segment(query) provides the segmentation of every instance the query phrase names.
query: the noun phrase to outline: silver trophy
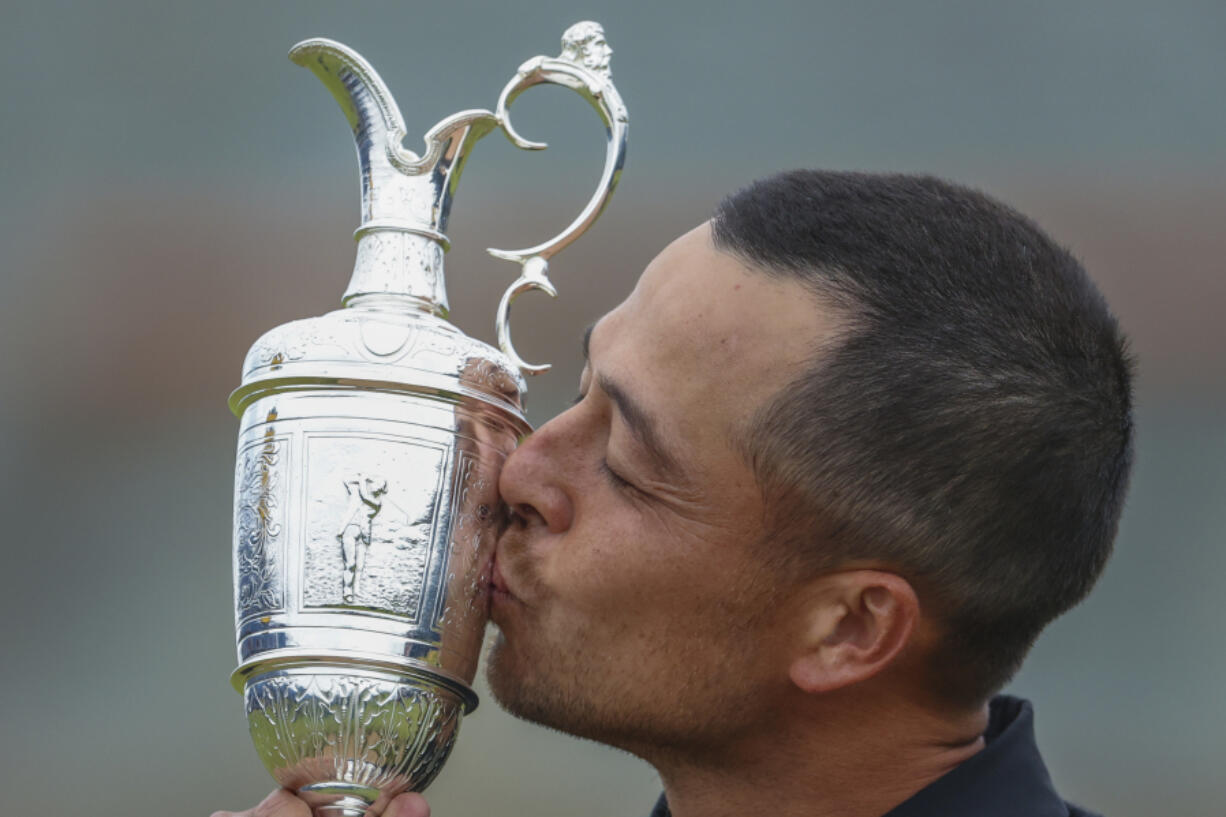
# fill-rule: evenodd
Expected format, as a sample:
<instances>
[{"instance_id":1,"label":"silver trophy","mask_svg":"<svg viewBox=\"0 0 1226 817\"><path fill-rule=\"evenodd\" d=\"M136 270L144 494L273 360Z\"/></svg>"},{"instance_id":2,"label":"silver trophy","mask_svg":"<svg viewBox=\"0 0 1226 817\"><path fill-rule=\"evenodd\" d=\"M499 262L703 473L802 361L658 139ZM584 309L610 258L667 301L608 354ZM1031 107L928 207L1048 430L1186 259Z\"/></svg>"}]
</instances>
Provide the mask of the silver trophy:
<instances>
[{"instance_id":1,"label":"silver trophy","mask_svg":"<svg viewBox=\"0 0 1226 817\"><path fill-rule=\"evenodd\" d=\"M245 358L241 385L230 398L230 408L241 418L235 483L234 570L238 666L231 681L244 695L250 731L260 758L279 784L297 791L320 816L377 814L398 792L423 789L437 775L456 738L461 717L478 704L471 685L487 620L489 570L501 517L497 478L503 461L530 428L523 414L524 376L548 369L523 362L513 349L508 322L512 301L531 288L555 294L547 275L548 259L591 226L618 182L625 154L627 116L609 73L610 50L599 25L584 21L565 31L561 56L526 61L502 91L495 110L474 109L452 114L427 131L421 155L404 148L405 122L384 82L359 54L336 42L316 38L295 45L289 57L317 74L339 103L354 133L360 168L362 209L353 274L338 311L276 327L258 340ZM507 110L519 93L542 82L573 88L597 110L606 126L609 149L596 195L557 238L522 250L489 250L494 256L520 263L521 274L502 296L495 323L502 352L466 336L448 322L443 269L448 214L463 165L476 140L498 128L521 149L545 148L518 135Z\"/></svg>"}]
</instances>

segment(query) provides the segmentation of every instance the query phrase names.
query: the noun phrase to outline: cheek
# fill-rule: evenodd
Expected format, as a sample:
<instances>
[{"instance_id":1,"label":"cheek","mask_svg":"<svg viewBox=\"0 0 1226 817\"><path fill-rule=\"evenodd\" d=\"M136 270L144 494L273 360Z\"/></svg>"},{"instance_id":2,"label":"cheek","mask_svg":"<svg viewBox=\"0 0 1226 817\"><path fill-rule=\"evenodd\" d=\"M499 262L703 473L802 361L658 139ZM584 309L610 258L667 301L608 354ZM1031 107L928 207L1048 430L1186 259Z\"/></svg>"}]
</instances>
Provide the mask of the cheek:
<instances>
[{"instance_id":1,"label":"cheek","mask_svg":"<svg viewBox=\"0 0 1226 817\"><path fill-rule=\"evenodd\" d=\"M675 540L649 538L633 526L621 529L604 529L610 539L595 542L590 540L586 557L562 564L556 578L560 592L557 626L568 627L568 621L610 639L646 641L705 638L714 621L721 620L720 629L728 626L724 613L728 602L727 586L710 567L710 559ZM621 535L621 541L609 541Z\"/></svg>"}]
</instances>

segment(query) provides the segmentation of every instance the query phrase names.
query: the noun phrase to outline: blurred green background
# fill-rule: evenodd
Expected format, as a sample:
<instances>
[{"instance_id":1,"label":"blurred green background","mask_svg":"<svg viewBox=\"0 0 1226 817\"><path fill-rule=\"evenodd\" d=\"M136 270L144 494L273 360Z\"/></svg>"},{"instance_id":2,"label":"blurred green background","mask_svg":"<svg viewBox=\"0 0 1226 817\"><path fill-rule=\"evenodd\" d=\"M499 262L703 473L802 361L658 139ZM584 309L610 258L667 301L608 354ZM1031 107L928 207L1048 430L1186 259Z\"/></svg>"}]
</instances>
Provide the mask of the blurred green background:
<instances>
[{"instance_id":1,"label":"blurred green background","mask_svg":"<svg viewBox=\"0 0 1226 817\"><path fill-rule=\"evenodd\" d=\"M335 308L352 264L358 196L353 144L338 108L316 79L284 58L294 41L322 34L362 51L390 85L414 134L460 108L489 107L523 58L557 52L561 30L581 18L603 22L614 50L613 74L631 113L630 155L620 189L600 223L552 264L560 298L526 297L515 310L520 353L557 366L531 384L530 417L541 423L574 393L582 328L622 298L645 263L671 238L704 219L720 195L771 171L800 166L937 173L982 188L1028 212L1084 260L1131 334L1140 361L1138 466L1115 557L1092 598L1050 628L1012 689L1037 701L1039 738L1061 791L1115 817L1221 814L1226 738L1224 596L1226 589L1226 327L1226 230L1226 8L1219 2L778 2L702 2L180 3L123 1L0 5L0 253L0 488L6 526L1 676L6 740L0 762L4 814L199 814L251 806L272 787L248 742L240 698L226 684L234 662L230 594L231 483L236 422L224 407L246 349L268 327ZM516 106L520 132L553 146L529 155L492 136L476 150L455 203L448 268L453 317L464 330L490 341L496 299L516 270L482 251L553 236L587 199L603 158L602 130L592 112L565 90L529 92ZM659 784L637 760L513 721L489 702L465 722L457 752L430 794L437 816L482 814L645 815Z\"/></svg>"}]
</instances>

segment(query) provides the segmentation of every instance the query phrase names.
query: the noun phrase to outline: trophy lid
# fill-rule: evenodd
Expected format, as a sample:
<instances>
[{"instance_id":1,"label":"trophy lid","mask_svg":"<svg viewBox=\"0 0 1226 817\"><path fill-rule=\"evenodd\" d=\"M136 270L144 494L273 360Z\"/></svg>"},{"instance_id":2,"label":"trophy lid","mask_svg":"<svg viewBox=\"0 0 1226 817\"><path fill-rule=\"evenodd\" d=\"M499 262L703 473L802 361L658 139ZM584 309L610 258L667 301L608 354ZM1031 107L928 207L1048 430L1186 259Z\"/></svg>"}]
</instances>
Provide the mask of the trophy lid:
<instances>
[{"instance_id":1,"label":"trophy lid","mask_svg":"<svg viewBox=\"0 0 1226 817\"><path fill-rule=\"evenodd\" d=\"M528 430L522 407L526 385L522 374L507 357L485 343L465 335L447 321L435 315L406 313L400 304L375 301L357 309L340 309L319 317L289 322L265 333L250 349L243 364L242 385L231 394L229 407L238 416L258 398L269 393L324 388L410 392L453 403L474 397Z\"/></svg>"}]
</instances>

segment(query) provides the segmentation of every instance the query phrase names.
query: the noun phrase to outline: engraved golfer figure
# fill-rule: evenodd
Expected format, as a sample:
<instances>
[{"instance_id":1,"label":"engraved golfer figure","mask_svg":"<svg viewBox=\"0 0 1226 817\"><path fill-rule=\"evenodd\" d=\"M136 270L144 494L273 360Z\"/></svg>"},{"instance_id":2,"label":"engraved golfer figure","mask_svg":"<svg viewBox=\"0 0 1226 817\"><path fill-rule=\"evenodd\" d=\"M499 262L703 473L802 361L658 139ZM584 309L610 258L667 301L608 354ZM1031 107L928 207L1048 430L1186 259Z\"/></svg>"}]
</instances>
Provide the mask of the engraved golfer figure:
<instances>
[{"instance_id":1,"label":"engraved golfer figure","mask_svg":"<svg viewBox=\"0 0 1226 817\"><path fill-rule=\"evenodd\" d=\"M344 603L353 604L357 595L360 576L364 568L368 550L372 540L373 521L383 507L382 497L388 492L387 480L377 476L346 481L345 486L350 498L349 507L346 514L346 521L337 537L341 545L345 567L343 597Z\"/></svg>"}]
</instances>

